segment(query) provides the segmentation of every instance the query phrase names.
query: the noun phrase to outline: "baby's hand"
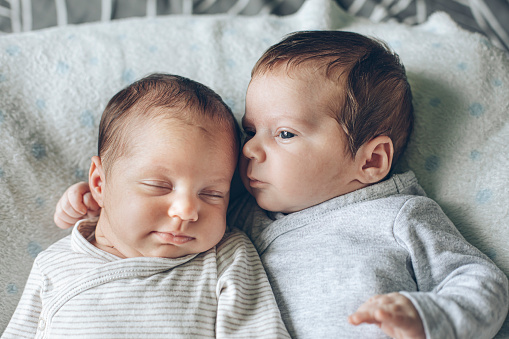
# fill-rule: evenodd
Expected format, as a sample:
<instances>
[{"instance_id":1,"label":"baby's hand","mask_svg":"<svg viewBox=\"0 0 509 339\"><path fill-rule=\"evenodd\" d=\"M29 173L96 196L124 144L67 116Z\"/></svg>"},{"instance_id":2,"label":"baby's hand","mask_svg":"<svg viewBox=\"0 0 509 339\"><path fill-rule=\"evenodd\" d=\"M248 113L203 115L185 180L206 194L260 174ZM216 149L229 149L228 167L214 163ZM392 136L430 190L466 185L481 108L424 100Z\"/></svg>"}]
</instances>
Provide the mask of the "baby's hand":
<instances>
[{"instance_id":1,"label":"baby's hand","mask_svg":"<svg viewBox=\"0 0 509 339\"><path fill-rule=\"evenodd\" d=\"M366 302L360 306L356 312L349 316L348 320L351 324L356 325L363 323L376 324L382 329L382 331L391 337L398 339L408 339L425 338L424 328L420 316L411 301L400 293L389 293L391 294L378 295L371 298Z\"/></svg>"},{"instance_id":2,"label":"baby's hand","mask_svg":"<svg viewBox=\"0 0 509 339\"><path fill-rule=\"evenodd\" d=\"M86 217L89 218L98 216L100 212L100 207L91 195L88 183L84 182L80 182L69 187L62 196L57 204L54 216L54 221L57 226L63 229L66 229L72 226L78 221Z\"/></svg>"}]
</instances>

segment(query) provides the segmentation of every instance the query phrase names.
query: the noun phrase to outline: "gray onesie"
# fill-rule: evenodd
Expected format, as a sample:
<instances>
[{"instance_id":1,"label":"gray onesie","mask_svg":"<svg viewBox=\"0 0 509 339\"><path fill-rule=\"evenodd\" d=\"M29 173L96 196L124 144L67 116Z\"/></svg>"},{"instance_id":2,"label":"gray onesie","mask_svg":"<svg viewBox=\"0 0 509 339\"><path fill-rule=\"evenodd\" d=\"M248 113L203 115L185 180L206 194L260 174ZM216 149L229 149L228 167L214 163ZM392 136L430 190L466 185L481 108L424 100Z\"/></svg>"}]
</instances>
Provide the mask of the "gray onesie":
<instances>
[{"instance_id":1,"label":"gray onesie","mask_svg":"<svg viewBox=\"0 0 509 339\"><path fill-rule=\"evenodd\" d=\"M508 309L508 278L482 253L466 241L436 203L425 196L413 173L408 172L379 183L330 200L292 214L268 213L260 209L252 197L247 196L232 202L229 217L229 224L243 229L255 244L266 270L286 325L293 338L386 338L377 326L364 324L356 327L347 323L347 317L372 296L392 292L402 292L414 303L423 321L427 338L491 338L496 334L505 319Z\"/></svg>"}]
</instances>

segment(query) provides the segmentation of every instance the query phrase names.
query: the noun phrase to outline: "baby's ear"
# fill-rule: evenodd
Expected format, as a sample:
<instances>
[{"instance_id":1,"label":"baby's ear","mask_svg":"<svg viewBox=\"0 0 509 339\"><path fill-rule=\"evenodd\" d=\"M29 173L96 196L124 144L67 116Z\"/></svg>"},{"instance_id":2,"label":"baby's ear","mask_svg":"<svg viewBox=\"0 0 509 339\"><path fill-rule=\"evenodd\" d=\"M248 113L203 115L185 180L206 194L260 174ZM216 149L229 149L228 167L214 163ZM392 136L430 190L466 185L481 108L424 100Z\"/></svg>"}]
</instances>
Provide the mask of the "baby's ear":
<instances>
[{"instance_id":1,"label":"baby's ear","mask_svg":"<svg viewBox=\"0 0 509 339\"><path fill-rule=\"evenodd\" d=\"M394 151L392 140L387 136L378 136L361 146L355 157L356 161L359 165L359 168L361 180L364 184L374 184L384 179L388 174L391 168Z\"/></svg>"},{"instance_id":2,"label":"baby's ear","mask_svg":"<svg viewBox=\"0 0 509 339\"><path fill-rule=\"evenodd\" d=\"M91 160L91 164L89 174L89 185L91 193L94 199L102 209L103 205L103 191L105 179L105 175L100 157L94 155Z\"/></svg>"}]
</instances>

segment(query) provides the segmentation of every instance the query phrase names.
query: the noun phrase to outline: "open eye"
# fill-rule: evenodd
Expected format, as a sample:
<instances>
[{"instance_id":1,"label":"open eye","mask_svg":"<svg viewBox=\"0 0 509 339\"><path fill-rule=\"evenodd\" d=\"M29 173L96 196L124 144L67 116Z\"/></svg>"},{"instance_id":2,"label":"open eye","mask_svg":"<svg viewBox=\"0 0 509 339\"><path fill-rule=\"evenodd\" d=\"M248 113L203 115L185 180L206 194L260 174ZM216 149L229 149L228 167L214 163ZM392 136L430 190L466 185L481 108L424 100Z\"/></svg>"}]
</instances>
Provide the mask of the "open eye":
<instances>
[{"instance_id":1,"label":"open eye","mask_svg":"<svg viewBox=\"0 0 509 339\"><path fill-rule=\"evenodd\" d=\"M283 139L289 139L295 137L295 134L292 133L288 131L281 131L278 136Z\"/></svg>"}]
</instances>

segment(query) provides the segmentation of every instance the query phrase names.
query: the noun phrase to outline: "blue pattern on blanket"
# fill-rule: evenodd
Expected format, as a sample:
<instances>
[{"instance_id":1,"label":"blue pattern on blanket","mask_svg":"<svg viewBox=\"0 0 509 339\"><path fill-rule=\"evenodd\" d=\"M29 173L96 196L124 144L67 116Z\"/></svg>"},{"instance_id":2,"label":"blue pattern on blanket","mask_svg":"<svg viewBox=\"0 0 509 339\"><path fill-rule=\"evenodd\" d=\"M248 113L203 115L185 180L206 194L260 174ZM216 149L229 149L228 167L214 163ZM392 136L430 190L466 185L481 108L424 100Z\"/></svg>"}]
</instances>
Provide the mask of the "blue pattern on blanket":
<instances>
[{"instance_id":1,"label":"blue pattern on blanket","mask_svg":"<svg viewBox=\"0 0 509 339\"><path fill-rule=\"evenodd\" d=\"M70 66L65 62L61 60L59 61L58 62L56 68L57 73L61 75L66 75L69 71Z\"/></svg>"},{"instance_id":2,"label":"blue pattern on blanket","mask_svg":"<svg viewBox=\"0 0 509 339\"><path fill-rule=\"evenodd\" d=\"M34 142L36 143L33 143L31 149L31 153L37 160L41 160L42 158L46 157L47 153L46 150L46 146L42 143L38 142Z\"/></svg>"},{"instance_id":3,"label":"blue pattern on blanket","mask_svg":"<svg viewBox=\"0 0 509 339\"><path fill-rule=\"evenodd\" d=\"M132 82L136 80L136 76L135 72L131 69L127 69L123 71L122 78L125 85L131 84Z\"/></svg>"},{"instance_id":4,"label":"blue pattern on blanket","mask_svg":"<svg viewBox=\"0 0 509 339\"><path fill-rule=\"evenodd\" d=\"M491 199L493 194L491 190L486 188L479 191L476 196L476 202L479 204L487 204Z\"/></svg>"},{"instance_id":5,"label":"blue pattern on blanket","mask_svg":"<svg viewBox=\"0 0 509 339\"><path fill-rule=\"evenodd\" d=\"M465 62L461 62L457 64L457 69L462 70L460 71L464 71L467 70L468 66Z\"/></svg>"},{"instance_id":6,"label":"blue pattern on blanket","mask_svg":"<svg viewBox=\"0 0 509 339\"><path fill-rule=\"evenodd\" d=\"M482 154L477 150L472 150L470 154L470 156L471 160L476 161L480 161L482 157Z\"/></svg>"},{"instance_id":7,"label":"blue pattern on blanket","mask_svg":"<svg viewBox=\"0 0 509 339\"><path fill-rule=\"evenodd\" d=\"M426 171L431 172L435 172L439 169L441 160L439 156L435 155L432 155L427 158L426 157L425 166Z\"/></svg>"},{"instance_id":8,"label":"blue pattern on blanket","mask_svg":"<svg viewBox=\"0 0 509 339\"><path fill-rule=\"evenodd\" d=\"M475 102L471 104L469 108L470 115L474 117L479 117L483 114L485 110L483 105L482 104L478 102Z\"/></svg>"},{"instance_id":9,"label":"blue pattern on blanket","mask_svg":"<svg viewBox=\"0 0 509 339\"><path fill-rule=\"evenodd\" d=\"M6 287L6 292L11 295L13 295L17 294L19 290L16 284L12 283L8 283Z\"/></svg>"},{"instance_id":10,"label":"blue pattern on blanket","mask_svg":"<svg viewBox=\"0 0 509 339\"><path fill-rule=\"evenodd\" d=\"M40 252L42 251L42 247L38 242L34 241L30 241L28 244L27 249L28 254L33 258L35 259Z\"/></svg>"},{"instance_id":11,"label":"blue pattern on blanket","mask_svg":"<svg viewBox=\"0 0 509 339\"><path fill-rule=\"evenodd\" d=\"M16 56L20 54L21 50L19 46L15 45L11 45L6 48L6 52L11 56Z\"/></svg>"},{"instance_id":12,"label":"blue pattern on blanket","mask_svg":"<svg viewBox=\"0 0 509 339\"><path fill-rule=\"evenodd\" d=\"M35 203L37 207L44 207L45 205L45 199L41 197L37 197L35 200Z\"/></svg>"},{"instance_id":13,"label":"blue pattern on blanket","mask_svg":"<svg viewBox=\"0 0 509 339\"><path fill-rule=\"evenodd\" d=\"M37 107L41 110L45 109L46 107L46 101L42 99L37 99L35 103Z\"/></svg>"},{"instance_id":14,"label":"blue pattern on blanket","mask_svg":"<svg viewBox=\"0 0 509 339\"><path fill-rule=\"evenodd\" d=\"M440 105L441 101L441 99L437 97L436 97L429 99L429 105L433 107L436 107Z\"/></svg>"},{"instance_id":15,"label":"blue pattern on blanket","mask_svg":"<svg viewBox=\"0 0 509 339\"><path fill-rule=\"evenodd\" d=\"M86 110L82 112L80 116L80 125L84 127L86 127L93 128L95 125L95 119L92 111L90 110Z\"/></svg>"},{"instance_id":16,"label":"blue pattern on blanket","mask_svg":"<svg viewBox=\"0 0 509 339\"><path fill-rule=\"evenodd\" d=\"M88 172L88 171L84 169L80 168L76 168L74 171L74 175L77 180L80 181L88 181L88 176L87 178Z\"/></svg>"}]
</instances>

